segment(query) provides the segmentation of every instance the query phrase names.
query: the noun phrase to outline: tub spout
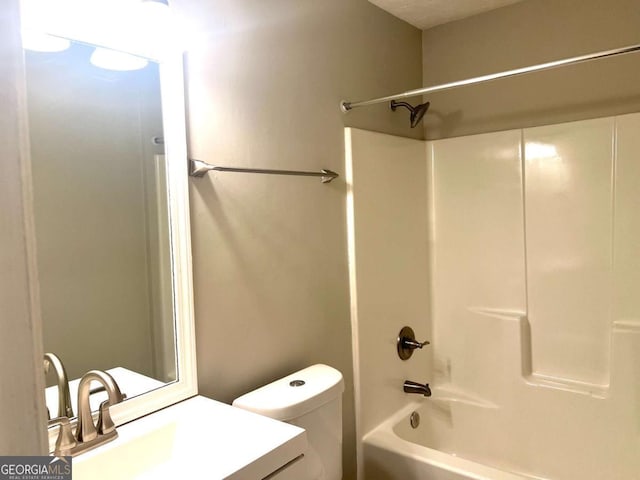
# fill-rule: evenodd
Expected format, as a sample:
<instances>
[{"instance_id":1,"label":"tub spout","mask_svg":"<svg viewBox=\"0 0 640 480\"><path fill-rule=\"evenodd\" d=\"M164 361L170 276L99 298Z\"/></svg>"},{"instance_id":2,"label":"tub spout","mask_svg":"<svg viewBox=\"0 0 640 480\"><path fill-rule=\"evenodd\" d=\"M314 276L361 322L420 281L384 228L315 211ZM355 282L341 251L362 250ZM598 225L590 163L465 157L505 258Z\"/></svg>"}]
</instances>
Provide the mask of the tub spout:
<instances>
[{"instance_id":1,"label":"tub spout","mask_svg":"<svg viewBox=\"0 0 640 480\"><path fill-rule=\"evenodd\" d=\"M431 397L431 390L428 383L422 384L413 381L405 380L404 384L403 389L405 393L415 393L424 395L426 397Z\"/></svg>"}]
</instances>

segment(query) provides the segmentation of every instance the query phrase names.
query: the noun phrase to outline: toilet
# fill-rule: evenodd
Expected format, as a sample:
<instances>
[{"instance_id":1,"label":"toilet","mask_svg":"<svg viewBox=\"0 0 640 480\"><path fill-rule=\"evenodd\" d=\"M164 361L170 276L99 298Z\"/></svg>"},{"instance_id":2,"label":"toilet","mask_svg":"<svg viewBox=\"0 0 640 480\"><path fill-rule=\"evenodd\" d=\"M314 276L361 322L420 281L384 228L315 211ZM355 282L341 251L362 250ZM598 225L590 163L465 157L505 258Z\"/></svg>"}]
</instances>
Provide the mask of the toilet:
<instances>
[{"instance_id":1,"label":"toilet","mask_svg":"<svg viewBox=\"0 0 640 480\"><path fill-rule=\"evenodd\" d=\"M283 468L274 478L283 479L294 478L298 480L340 480L342 476L342 395L344 384L342 375L338 370L323 364L317 364L294 373L248 393L234 400L233 406L298 426L306 430L308 445L307 450L301 459Z\"/></svg>"}]
</instances>

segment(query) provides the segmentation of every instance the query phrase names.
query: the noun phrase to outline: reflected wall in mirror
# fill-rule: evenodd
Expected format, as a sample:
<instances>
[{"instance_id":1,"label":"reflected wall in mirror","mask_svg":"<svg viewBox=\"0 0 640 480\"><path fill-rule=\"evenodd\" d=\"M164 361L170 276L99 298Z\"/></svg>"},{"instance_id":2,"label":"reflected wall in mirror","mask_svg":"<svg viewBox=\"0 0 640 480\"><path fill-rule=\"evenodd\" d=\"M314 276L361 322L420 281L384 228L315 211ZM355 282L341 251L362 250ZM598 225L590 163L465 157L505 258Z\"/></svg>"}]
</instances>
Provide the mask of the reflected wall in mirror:
<instances>
[{"instance_id":1,"label":"reflected wall in mirror","mask_svg":"<svg viewBox=\"0 0 640 480\"><path fill-rule=\"evenodd\" d=\"M51 53L26 51L29 122L34 191L34 210L45 352L54 352L63 362L71 380L78 379L89 369L111 370L128 399L177 378L172 282L172 267L165 156L162 142L163 132L159 66L150 60L143 68L130 71L105 70L90 63L95 47L73 42L67 50ZM52 417L57 410L57 392L51 391L46 401ZM48 374L47 385L55 385L54 375ZM72 386L72 404L76 401Z\"/></svg>"}]
</instances>

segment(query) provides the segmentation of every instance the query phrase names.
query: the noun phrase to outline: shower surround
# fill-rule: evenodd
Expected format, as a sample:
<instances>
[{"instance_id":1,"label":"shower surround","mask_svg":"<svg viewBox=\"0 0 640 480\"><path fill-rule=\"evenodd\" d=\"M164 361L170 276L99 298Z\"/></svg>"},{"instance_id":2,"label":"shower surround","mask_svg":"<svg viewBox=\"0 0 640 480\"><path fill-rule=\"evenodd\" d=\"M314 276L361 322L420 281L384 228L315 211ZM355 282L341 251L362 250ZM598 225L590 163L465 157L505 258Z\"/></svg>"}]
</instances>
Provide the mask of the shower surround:
<instances>
[{"instance_id":1,"label":"shower surround","mask_svg":"<svg viewBox=\"0 0 640 480\"><path fill-rule=\"evenodd\" d=\"M528 478L559 480L639 479L640 466L640 187L640 114L620 116L428 142L418 141L347 128L348 215L360 473L366 478L503 479ZM433 343L404 362L395 355L395 335L404 324L412 326L420 339ZM431 383L433 397L422 399L402 393L404 379ZM412 410L420 411L423 424L414 430L407 419Z\"/></svg>"}]
</instances>

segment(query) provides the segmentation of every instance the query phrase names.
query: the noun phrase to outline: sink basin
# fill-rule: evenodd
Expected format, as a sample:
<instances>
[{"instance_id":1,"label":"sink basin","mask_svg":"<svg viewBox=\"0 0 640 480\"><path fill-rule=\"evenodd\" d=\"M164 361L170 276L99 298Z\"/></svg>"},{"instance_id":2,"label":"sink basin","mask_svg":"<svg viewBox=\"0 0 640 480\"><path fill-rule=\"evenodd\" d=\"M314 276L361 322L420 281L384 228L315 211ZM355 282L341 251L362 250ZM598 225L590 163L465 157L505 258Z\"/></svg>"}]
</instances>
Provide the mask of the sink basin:
<instances>
[{"instance_id":1,"label":"sink basin","mask_svg":"<svg viewBox=\"0 0 640 480\"><path fill-rule=\"evenodd\" d=\"M201 396L197 396L125 425L118 427L119 438L73 459L73 480L192 478L253 480L263 478L300 456L307 447L306 433L303 429L251 413Z\"/></svg>"}]
</instances>

